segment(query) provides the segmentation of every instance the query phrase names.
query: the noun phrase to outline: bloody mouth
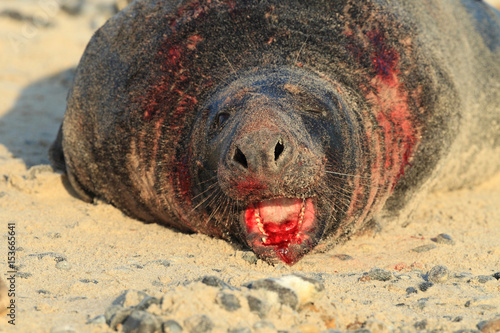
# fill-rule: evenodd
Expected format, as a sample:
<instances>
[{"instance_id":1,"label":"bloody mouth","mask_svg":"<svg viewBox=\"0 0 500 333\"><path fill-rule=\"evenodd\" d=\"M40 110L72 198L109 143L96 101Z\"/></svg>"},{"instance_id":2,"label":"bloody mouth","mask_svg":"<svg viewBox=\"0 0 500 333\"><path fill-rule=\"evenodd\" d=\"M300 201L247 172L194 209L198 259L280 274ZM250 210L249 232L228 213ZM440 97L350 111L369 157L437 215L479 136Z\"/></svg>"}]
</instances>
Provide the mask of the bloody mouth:
<instances>
[{"instance_id":1,"label":"bloody mouth","mask_svg":"<svg viewBox=\"0 0 500 333\"><path fill-rule=\"evenodd\" d=\"M294 264L302 255L299 246L310 239L310 232L314 229L315 217L315 210L312 198L278 198L254 203L247 206L244 216L247 232L249 244L256 252L274 252L274 256L288 264Z\"/></svg>"}]
</instances>

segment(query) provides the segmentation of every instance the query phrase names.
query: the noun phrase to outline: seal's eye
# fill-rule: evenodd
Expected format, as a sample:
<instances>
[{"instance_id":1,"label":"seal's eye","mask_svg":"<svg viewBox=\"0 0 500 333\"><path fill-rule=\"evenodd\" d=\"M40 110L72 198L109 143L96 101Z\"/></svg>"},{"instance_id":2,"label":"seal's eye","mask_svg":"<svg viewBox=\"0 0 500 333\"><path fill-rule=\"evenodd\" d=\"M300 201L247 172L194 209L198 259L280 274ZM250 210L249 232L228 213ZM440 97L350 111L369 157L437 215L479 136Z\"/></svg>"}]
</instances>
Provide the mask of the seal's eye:
<instances>
[{"instance_id":1,"label":"seal's eye","mask_svg":"<svg viewBox=\"0 0 500 333\"><path fill-rule=\"evenodd\" d=\"M215 129L220 128L222 127L229 118L230 116L229 114L225 112L222 112L217 115L213 125Z\"/></svg>"}]
</instances>

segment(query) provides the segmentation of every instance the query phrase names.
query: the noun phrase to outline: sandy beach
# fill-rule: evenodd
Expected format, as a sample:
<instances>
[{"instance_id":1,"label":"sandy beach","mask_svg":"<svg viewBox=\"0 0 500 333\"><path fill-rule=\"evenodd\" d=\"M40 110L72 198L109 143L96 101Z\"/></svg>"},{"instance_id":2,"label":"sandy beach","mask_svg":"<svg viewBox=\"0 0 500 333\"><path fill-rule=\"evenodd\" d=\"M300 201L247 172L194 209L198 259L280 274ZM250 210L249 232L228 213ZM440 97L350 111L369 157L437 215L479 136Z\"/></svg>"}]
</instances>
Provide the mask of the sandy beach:
<instances>
[{"instance_id":1,"label":"sandy beach","mask_svg":"<svg viewBox=\"0 0 500 333\"><path fill-rule=\"evenodd\" d=\"M183 327L185 332L320 332L326 330L369 332L475 332L500 332L500 174L477 187L448 192L432 193L412 215L407 225L388 223L378 232L358 236L326 252L313 252L294 266L272 265L260 260L240 246L198 234L184 234L160 225L144 223L130 218L106 203L87 204L76 197L64 175L53 171L47 157L47 150L54 139L65 110L65 100L75 67L91 35L114 11L114 1L87 1L81 9L68 0L62 8L56 0L3 0L0 4L0 194L0 268L4 282L11 276L8 261L8 231L15 232L15 278L13 283L15 290L15 326L8 322L13 318L5 315L0 319L0 332L111 332L104 315L114 301L127 290L141 291L159 301L142 312L153 314L164 321L173 320ZM322 283L317 292L308 291L292 305L254 288L245 287L246 283L272 277L277 278L295 273ZM130 292L128 298L120 303L123 308L140 302L145 294ZM266 299L260 314L250 303L250 296ZM192 323L204 314L211 324L202 329ZM214 287L202 279L212 275L224 286ZM238 305L233 308L222 298L225 294Z\"/></svg>"}]
</instances>

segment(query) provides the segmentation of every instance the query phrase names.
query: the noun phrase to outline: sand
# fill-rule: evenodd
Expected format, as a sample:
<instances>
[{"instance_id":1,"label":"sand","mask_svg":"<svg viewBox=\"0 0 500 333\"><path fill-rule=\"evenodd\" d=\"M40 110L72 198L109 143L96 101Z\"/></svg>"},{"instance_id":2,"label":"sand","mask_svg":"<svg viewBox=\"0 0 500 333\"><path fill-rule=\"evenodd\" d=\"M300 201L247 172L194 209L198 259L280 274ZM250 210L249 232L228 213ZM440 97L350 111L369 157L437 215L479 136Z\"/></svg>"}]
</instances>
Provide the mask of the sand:
<instances>
[{"instance_id":1,"label":"sand","mask_svg":"<svg viewBox=\"0 0 500 333\"><path fill-rule=\"evenodd\" d=\"M479 186L446 193L432 193L411 217L408 226L391 223L375 234L358 236L326 253L313 253L292 267L281 265L273 266L259 260L255 263L248 259L248 253L238 246L202 235L188 235L154 224L146 224L127 217L106 203L86 204L75 197L64 175L54 172L48 164L47 150L56 133L65 110L65 99L71 80L71 73L93 32L109 15L110 2L100 1L98 10L95 0L81 15L73 16L61 10L55 1L3 0L0 4L0 12L8 8L35 17L35 22L0 16L0 187L0 267L4 281L10 276L7 261L9 223L15 231L15 267L18 271L15 281L15 327L7 322L12 319L4 316L0 321L0 332L104 332L112 330L104 324L86 324L88 320L100 315L123 290L134 289L159 297L165 294L189 301L195 311L214 313L218 305L194 282L205 275L214 275L235 287L259 279L298 273L321 280L325 286L324 299L337 310L330 314L337 321L332 327L343 330L365 327L380 332L393 329L411 331L439 329L444 332L479 328L482 322L500 317L500 280L480 278L500 272L500 175ZM450 273L450 278L423 291L420 284L426 281L426 273L436 265L445 265ZM376 266L392 273L392 281L368 280L364 274ZM214 331L223 331L249 314L243 311L228 316L227 325L221 324ZM284 317L272 319L277 329L290 329L293 325ZM437 243L432 239L444 232L454 240L454 245ZM436 246L422 253L411 250L429 244ZM171 314L181 323L186 313ZM309 328L310 332L326 328L322 325Z\"/></svg>"}]
</instances>

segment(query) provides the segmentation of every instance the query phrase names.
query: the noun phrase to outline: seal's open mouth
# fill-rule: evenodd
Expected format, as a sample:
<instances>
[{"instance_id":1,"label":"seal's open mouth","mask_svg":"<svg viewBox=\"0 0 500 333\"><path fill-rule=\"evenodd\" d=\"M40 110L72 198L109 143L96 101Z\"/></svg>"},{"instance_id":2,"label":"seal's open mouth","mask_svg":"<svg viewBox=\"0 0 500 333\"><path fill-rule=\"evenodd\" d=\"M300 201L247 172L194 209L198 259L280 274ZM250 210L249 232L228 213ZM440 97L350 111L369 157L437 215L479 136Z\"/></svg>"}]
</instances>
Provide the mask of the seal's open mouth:
<instances>
[{"instance_id":1,"label":"seal's open mouth","mask_svg":"<svg viewBox=\"0 0 500 333\"><path fill-rule=\"evenodd\" d=\"M246 209L244 216L247 232L248 241L253 250L272 257L277 257L288 264L292 264L298 260L302 255L300 245L310 238L310 231L314 229L315 215L314 205L311 198L304 199L298 198L278 198L250 204ZM268 252L273 249L274 254Z\"/></svg>"}]
</instances>

